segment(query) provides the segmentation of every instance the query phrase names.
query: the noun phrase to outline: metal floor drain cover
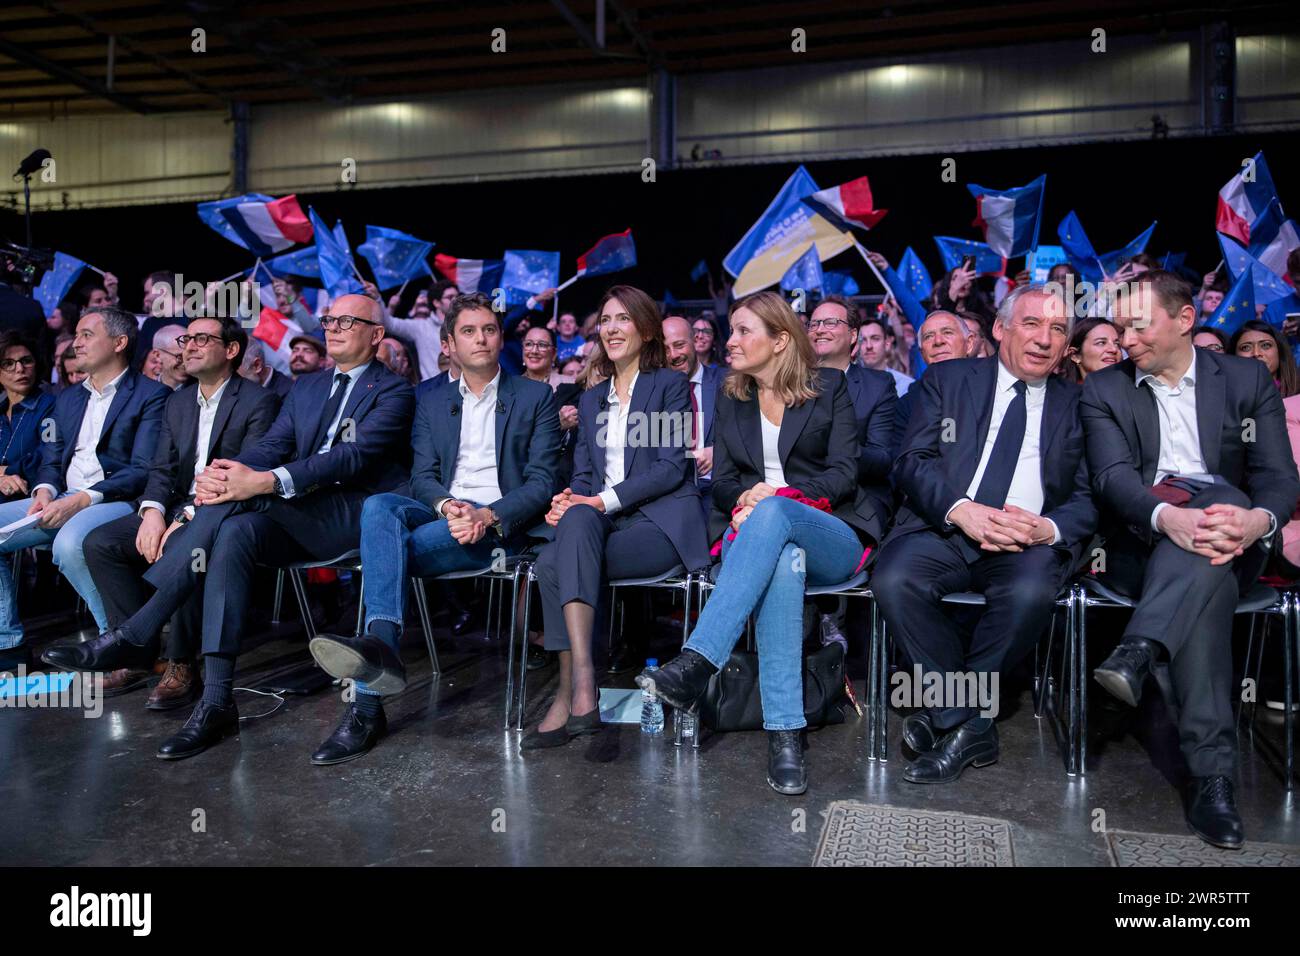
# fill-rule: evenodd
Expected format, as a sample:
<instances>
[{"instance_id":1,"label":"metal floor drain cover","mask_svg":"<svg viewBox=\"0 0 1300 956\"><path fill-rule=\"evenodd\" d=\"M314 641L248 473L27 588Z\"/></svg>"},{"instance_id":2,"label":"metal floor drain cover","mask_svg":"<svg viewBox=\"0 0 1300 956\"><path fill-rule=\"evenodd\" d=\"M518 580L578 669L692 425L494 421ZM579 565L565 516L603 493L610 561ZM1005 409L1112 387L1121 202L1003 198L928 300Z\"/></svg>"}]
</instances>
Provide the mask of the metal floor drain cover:
<instances>
[{"instance_id":1,"label":"metal floor drain cover","mask_svg":"<svg viewBox=\"0 0 1300 956\"><path fill-rule=\"evenodd\" d=\"M852 866L975 867L1014 866L1010 826L1007 821L970 815L898 808L866 804L854 801L837 801L830 804L814 861L814 866Z\"/></svg>"},{"instance_id":2,"label":"metal floor drain cover","mask_svg":"<svg viewBox=\"0 0 1300 956\"><path fill-rule=\"evenodd\" d=\"M1300 846L1247 841L1241 850L1227 850L1214 847L1192 835L1176 835L1119 831L1108 831L1107 842L1112 865L1122 867L1300 867Z\"/></svg>"}]
</instances>

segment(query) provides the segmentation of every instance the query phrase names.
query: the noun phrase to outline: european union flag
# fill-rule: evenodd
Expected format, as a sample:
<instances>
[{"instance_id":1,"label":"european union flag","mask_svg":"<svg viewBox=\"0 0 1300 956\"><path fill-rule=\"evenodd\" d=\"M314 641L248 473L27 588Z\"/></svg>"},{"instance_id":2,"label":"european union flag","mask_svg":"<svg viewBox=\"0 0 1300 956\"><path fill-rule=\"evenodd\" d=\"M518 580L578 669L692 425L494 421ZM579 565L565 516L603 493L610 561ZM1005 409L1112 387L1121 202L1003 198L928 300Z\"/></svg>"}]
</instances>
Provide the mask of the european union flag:
<instances>
[{"instance_id":1,"label":"european union flag","mask_svg":"<svg viewBox=\"0 0 1300 956\"><path fill-rule=\"evenodd\" d=\"M1242 272L1220 305L1205 324L1218 329L1230 336L1236 333L1245 322L1256 317L1256 306L1254 281L1251 274L1256 270L1248 265Z\"/></svg>"},{"instance_id":2,"label":"european union flag","mask_svg":"<svg viewBox=\"0 0 1300 956\"><path fill-rule=\"evenodd\" d=\"M930 297L933 289L933 283L929 274L919 257L909 245L899 262L898 273L906 284L913 297L919 301L923 301Z\"/></svg>"},{"instance_id":3,"label":"european union flag","mask_svg":"<svg viewBox=\"0 0 1300 956\"><path fill-rule=\"evenodd\" d=\"M1293 294L1293 290L1284 281L1256 259L1234 240L1221 233L1219 237L1222 254L1230 274L1235 282L1241 275L1249 273L1253 280L1253 293L1256 304L1268 305Z\"/></svg>"},{"instance_id":4,"label":"european union flag","mask_svg":"<svg viewBox=\"0 0 1300 956\"><path fill-rule=\"evenodd\" d=\"M861 291L859 285L850 273L843 271L824 271L822 289L823 295L840 295L848 297L856 295Z\"/></svg>"},{"instance_id":5,"label":"european union flag","mask_svg":"<svg viewBox=\"0 0 1300 956\"><path fill-rule=\"evenodd\" d=\"M267 268L275 277L301 277L321 279L321 272L317 249L314 243L312 245L291 253L287 253L262 261Z\"/></svg>"},{"instance_id":6,"label":"european union flag","mask_svg":"<svg viewBox=\"0 0 1300 956\"><path fill-rule=\"evenodd\" d=\"M502 283L507 290L507 299L510 304L518 304L526 301L531 293L537 293L559 285L560 253L532 250L507 250L504 254L504 263Z\"/></svg>"},{"instance_id":7,"label":"european union flag","mask_svg":"<svg viewBox=\"0 0 1300 956\"><path fill-rule=\"evenodd\" d=\"M797 289L806 292L823 289L823 273L819 255L815 243L810 245L807 251L797 259L780 280L780 289L786 292Z\"/></svg>"},{"instance_id":8,"label":"european union flag","mask_svg":"<svg viewBox=\"0 0 1300 956\"><path fill-rule=\"evenodd\" d=\"M336 222L334 230L330 231L311 208L309 215L314 228L321 279L331 296L336 298L346 294L361 293L364 288L356 277L352 255L341 222Z\"/></svg>"},{"instance_id":9,"label":"european union flag","mask_svg":"<svg viewBox=\"0 0 1300 956\"><path fill-rule=\"evenodd\" d=\"M84 268L88 265L80 259L56 251L54 265L43 276L33 296L42 306L48 316L67 296Z\"/></svg>"},{"instance_id":10,"label":"european union flag","mask_svg":"<svg viewBox=\"0 0 1300 956\"><path fill-rule=\"evenodd\" d=\"M593 275L611 273L635 266L637 261L635 245L630 229L623 232L602 237L592 248L578 257L577 263L579 275Z\"/></svg>"},{"instance_id":11,"label":"european union flag","mask_svg":"<svg viewBox=\"0 0 1300 956\"><path fill-rule=\"evenodd\" d=\"M380 290L399 286L411 279L425 274L427 270L425 259L434 247L434 243L421 240L398 230L367 224L367 240L357 248L368 261Z\"/></svg>"},{"instance_id":12,"label":"european union flag","mask_svg":"<svg viewBox=\"0 0 1300 956\"><path fill-rule=\"evenodd\" d=\"M936 236L934 239L943 259L945 271L950 271L959 268L965 255L975 256L975 268L978 275L1002 275L1005 271L1005 260L985 243L951 237Z\"/></svg>"}]
</instances>

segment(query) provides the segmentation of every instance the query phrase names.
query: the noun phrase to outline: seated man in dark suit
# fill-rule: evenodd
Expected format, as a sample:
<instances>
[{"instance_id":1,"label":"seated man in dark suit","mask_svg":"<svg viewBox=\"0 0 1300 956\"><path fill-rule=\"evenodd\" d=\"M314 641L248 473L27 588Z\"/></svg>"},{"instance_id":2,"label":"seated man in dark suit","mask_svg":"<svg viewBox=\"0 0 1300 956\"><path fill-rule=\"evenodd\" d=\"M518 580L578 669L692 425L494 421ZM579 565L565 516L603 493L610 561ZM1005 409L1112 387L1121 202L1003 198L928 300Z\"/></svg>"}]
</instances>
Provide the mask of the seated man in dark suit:
<instances>
[{"instance_id":1,"label":"seated man in dark suit","mask_svg":"<svg viewBox=\"0 0 1300 956\"><path fill-rule=\"evenodd\" d=\"M235 319L214 317L192 319L180 346L189 383L168 397L158 447L145 489L134 512L97 528L85 539L84 550L91 574L104 601L109 629L118 626L143 606L148 597L142 575L194 513L195 478L212 459L234 457L258 442L273 423L280 405L279 396L235 374L249 337ZM193 666L198 651L201 626L201 594L196 590L174 616L165 656L169 662L161 681L154 688L147 703L148 709L169 710L192 702L200 685ZM119 692L135 689L151 677L151 668L115 670L111 676ZM55 660L66 651L51 647L46 658Z\"/></svg>"},{"instance_id":2,"label":"seated man in dark suit","mask_svg":"<svg viewBox=\"0 0 1300 956\"><path fill-rule=\"evenodd\" d=\"M708 498L707 493L712 480L714 411L716 407L718 390L726 374L725 368L703 365L694 349L692 326L686 319L679 316L669 316L663 320L664 335L668 367L684 374L690 383L694 422L692 436L692 454L695 459L695 483L701 490L701 499L707 517Z\"/></svg>"},{"instance_id":3,"label":"seated man in dark suit","mask_svg":"<svg viewBox=\"0 0 1300 956\"><path fill-rule=\"evenodd\" d=\"M938 310L928 315L917 330L918 346L926 367L956 358L966 358L974 355L978 345L979 335L960 317L950 311ZM891 461L898 457L916 397L910 390L898 398L896 409L894 437L889 450Z\"/></svg>"},{"instance_id":4,"label":"seated man in dark suit","mask_svg":"<svg viewBox=\"0 0 1300 956\"><path fill-rule=\"evenodd\" d=\"M542 520L554 491L559 453L558 415L550 386L504 373L497 362L503 343L500 321L485 294L458 295L446 313L449 343L463 370L457 382L418 399L413 436L412 497L391 493L369 497L362 512L361 556L366 575L366 633L360 638L323 633L311 642L311 651L322 668L335 677L356 679L355 721L350 733L336 735L313 760L318 764L339 763L365 754L387 730L379 695L400 692L407 682L399 654L407 579L412 574L426 576L491 567L495 559L524 550L530 536L551 539L551 529Z\"/></svg>"},{"instance_id":5,"label":"seated man in dark suit","mask_svg":"<svg viewBox=\"0 0 1300 956\"><path fill-rule=\"evenodd\" d=\"M246 623L258 563L279 566L301 561L333 559L359 546L360 514L367 496L408 487L413 388L374 359L384 332L376 301L360 294L336 298L322 324L335 368L301 377L263 440L234 458L212 460L196 482L196 514L144 576L157 590L142 608L121 625L71 649L63 665L89 671L135 666L156 657L160 628L201 585L203 590L204 693L181 732L163 742L158 755L165 760L190 757L239 730L232 684L237 653Z\"/></svg>"},{"instance_id":6,"label":"seated man in dark suit","mask_svg":"<svg viewBox=\"0 0 1300 956\"><path fill-rule=\"evenodd\" d=\"M41 425L44 447L30 497L0 504L0 527L36 515L35 523L13 533L0 543L0 633L0 670L30 661L17 606L10 553L26 548L50 545L54 562L83 598L99 626L106 627L105 607L87 568L82 547L86 535L96 527L131 512L131 502L143 490L157 442L164 403L170 392L157 382L150 381L127 365L135 350L136 317L109 305L87 310L79 319L74 346L79 367L89 375L81 386L68 388L57 397L52 417Z\"/></svg>"},{"instance_id":7,"label":"seated man in dark suit","mask_svg":"<svg viewBox=\"0 0 1300 956\"><path fill-rule=\"evenodd\" d=\"M286 398L294 383L293 379L270 366L266 360L265 346L259 339L249 338L248 345L238 369L238 373L255 384L272 392L282 401Z\"/></svg>"},{"instance_id":8,"label":"seated man in dark suit","mask_svg":"<svg viewBox=\"0 0 1300 956\"><path fill-rule=\"evenodd\" d=\"M874 510L880 532L873 536L877 545L889 523L893 508L893 493L888 479L894 461L889 449L893 443L898 397L893 378L886 372L867 368L852 361L858 342L860 322L857 309L846 298L830 294L818 304L808 319L808 333L821 368L836 368L844 373L858 426L859 449L857 480ZM826 597L817 600L822 642L838 641L847 649L848 643L843 631L847 608L847 598Z\"/></svg>"},{"instance_id":9,"label":"seated man in dark suit","mask_svg":"<svg viewBox=\"0 0 1300 956\"><path fill-rule=\"evenodd\" d=\"M992 764L1000 755L994 716L996 701L970 700L971 683L996 694L1000 676L1030 652L1049 624L1057 595L1095 529L1096 511L1090 496L1078 404L1079 390L1052 374L1068 347L1071 322L1064 301L1033 285L1016 288L1001 302L994 330L1001 347L998 358L953 360L929 367L914 389L920 391L895 470L896 482L906 499L878 554L871 586L887 623L928 683L936 674L945 691L942 702L906 718L903 739L918 756L903 773L914 784L955 781L967 766ZM982 592L987 604L967 642L940 602L946 594L965 591Z\"/></svg>"},{"instance_id":10,"label":"seated man in dark suit","mask_svg":"<svg viewBox=\"0 0 1300 956\"><path fill-rule=\"evenodd\" d=\"M1264 363L1192 347L1195 311L1188 285L1171 273L1153 269L1120 291L1114 315L1128 359L1085 379L1081 407L1092 479L1103 515L1105 570L1099 580L1138 602L1119 646L1094 674L1111 694L1135 707L1149 674L1170 675L1182 751L1193 779L1186 808L1189 826L1202 839L1221 847L1238 848L1245 839L1232 792L1237 758L1233 716L1232 622L1239 595L1254 583L1264 567L1275 532L1289 521L1300 494L1300 481L1289 446L1283 402Z\"/></svg>"}]
</instances>

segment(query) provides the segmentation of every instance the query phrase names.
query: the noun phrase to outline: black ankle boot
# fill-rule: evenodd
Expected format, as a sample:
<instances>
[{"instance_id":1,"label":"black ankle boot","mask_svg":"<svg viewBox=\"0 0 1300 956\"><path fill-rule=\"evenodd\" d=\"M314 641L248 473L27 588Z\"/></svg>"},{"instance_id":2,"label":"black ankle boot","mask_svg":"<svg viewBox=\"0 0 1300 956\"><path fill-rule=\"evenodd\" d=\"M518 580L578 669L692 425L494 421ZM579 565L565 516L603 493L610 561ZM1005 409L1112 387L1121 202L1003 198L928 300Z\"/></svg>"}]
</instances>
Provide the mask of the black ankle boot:
<instances>
[{"instance_id":1,"label":"black ankle boot","mask_svg":"<svg viewBox=\"0 0 1300 956\"><path fill-rule=\"evenodd\" d=\"M769 759L767 781L772 788L780 793L788 795L798 795L807 791L808 779L802 742L802 731L796 730L790 731L768 731Z\"/></svg>"},{"instance_id":2,"label":"black ankle boot","mask_svg":"<svg viewBox=\"0 0 1300 956\"><path fill-rule=\"evenodd\" d=\"M691 649L683 649L681 654L661 667L654 670L645 670L635 678L636 684L643 690L651 693L678 710L693 711L706 690L710 677L718 671L706 658Z\"/></svg>"}]
</instances>

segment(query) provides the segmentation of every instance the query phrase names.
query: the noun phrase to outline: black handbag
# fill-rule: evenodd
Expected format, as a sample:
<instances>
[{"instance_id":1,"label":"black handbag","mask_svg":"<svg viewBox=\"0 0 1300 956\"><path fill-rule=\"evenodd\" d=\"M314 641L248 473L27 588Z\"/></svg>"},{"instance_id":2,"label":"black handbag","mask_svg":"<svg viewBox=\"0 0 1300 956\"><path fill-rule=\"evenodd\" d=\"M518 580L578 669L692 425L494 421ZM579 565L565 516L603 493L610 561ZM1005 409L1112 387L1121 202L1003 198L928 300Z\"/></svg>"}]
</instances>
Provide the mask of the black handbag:
<instances>
[{"instance_id":1,"label":"black handbag","mask_svg":"<svg viewBox=\"0 0 1300 956\"><path fill-rule=\"evenodd\" d=\"M758 653L739 649L733 651L723 669L712 676L700 705L699 716L704 725L717 732L763 729L763 720L759 681ZM847 699L844 688L844 651L842 645L833 641L806 655L803 662L804 710L808 726L813 727L844 722Z\"/></svg>"}]
</instances>

